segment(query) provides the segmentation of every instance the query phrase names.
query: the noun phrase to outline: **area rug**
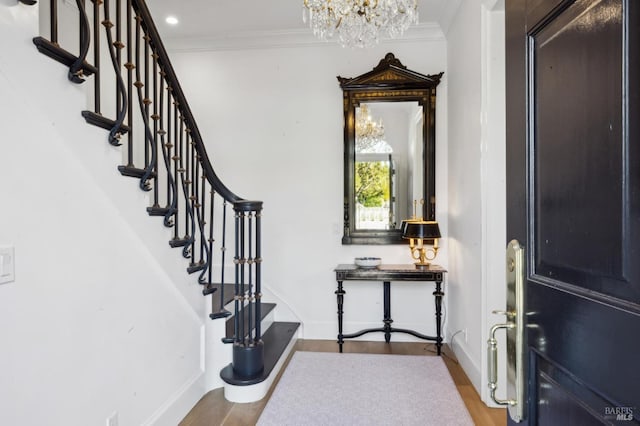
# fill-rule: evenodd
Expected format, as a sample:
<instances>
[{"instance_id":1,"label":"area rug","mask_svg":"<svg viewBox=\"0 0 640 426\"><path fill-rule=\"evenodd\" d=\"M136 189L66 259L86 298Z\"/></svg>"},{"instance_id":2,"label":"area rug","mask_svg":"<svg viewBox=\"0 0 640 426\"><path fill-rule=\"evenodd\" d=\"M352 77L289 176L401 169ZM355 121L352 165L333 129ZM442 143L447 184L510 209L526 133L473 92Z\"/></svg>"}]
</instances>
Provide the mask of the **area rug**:
<instances>
[{"instance_id":1,"label":"area rug","mask_svg":"<svg viewBox=\"0 0 640 426\"><path fill-rule=\"evenodd\" d=\"M474 425L472 420L441 357L431 356L387 355L343 353L295 352L258 421L258 426L272 426L387 425L391 426L402 425Z\"/></svg>"}]
</instances>

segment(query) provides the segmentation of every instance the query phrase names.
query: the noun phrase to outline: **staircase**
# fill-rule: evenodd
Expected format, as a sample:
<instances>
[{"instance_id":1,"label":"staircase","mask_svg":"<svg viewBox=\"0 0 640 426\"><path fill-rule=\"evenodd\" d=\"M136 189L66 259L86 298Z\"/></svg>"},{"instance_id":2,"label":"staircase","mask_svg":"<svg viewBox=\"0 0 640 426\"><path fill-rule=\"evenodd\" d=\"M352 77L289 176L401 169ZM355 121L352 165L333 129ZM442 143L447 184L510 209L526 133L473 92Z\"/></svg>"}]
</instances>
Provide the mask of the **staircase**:
<instances>
[{"instance_id":1,"label":"staircase","mask_svg":"<svg viewBox=\"0 0 640 426\"><path fill-rule=\"evenodd\" d=\"M223 184L213 169L195 120L144 0L52 0L39 2L41 20L47 21L46 36L35 37L33 41L39 51L68 68L68 79L74 84L86 84L92 106L81 113L87 123L108 130L107 142L122 149L123 163L117 168L122 176L137 179L139 189L149 194L148 216L162 218L163 225L172 230L172 237L167 243L189 261L186 270L202 287L202 295L210 299L210 319L223 334L213 345L207 345L206 349L223 355L206 359L230 359L229 365L218 365L214 362L206 363L206 370L213 369L224 382L226 398L234 402L250 402L263 398L292 347L299 328L299 322L275 322L276 304L263 301L262 279L261 224L262 202L248 200L238 196ZM36 5L34 0L19 0L23 4ZM210 380L212 389L217 381Z\"/></svg>"}]
</instances>

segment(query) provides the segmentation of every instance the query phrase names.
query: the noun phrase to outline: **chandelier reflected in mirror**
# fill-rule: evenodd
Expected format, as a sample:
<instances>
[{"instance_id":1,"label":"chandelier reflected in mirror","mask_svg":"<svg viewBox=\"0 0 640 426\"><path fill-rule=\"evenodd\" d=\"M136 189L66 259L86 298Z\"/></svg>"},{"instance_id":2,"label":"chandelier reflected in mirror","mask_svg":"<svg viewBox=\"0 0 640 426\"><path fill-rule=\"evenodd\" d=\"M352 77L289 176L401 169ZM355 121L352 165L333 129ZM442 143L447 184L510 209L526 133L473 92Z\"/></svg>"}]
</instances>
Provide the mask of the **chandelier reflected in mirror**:
<instances>
[{"instance_id":1,"label":"chandelier reflected in mirror","mask_svg":"<svg viewBox=\"0 0 640 426\"><path fill-rule=\"evenodd\" d=\"M385 134L384 126L380 118L377 122L371 117L367 104L363 104L358 108L356 108L355 137L356 135L356 152L377 152L377 149L383 141Z\"/></svg>"},{"instance_id":2,"label":"chandelier reflected in mirror","mask_svg":"<svg viewBox=\"0 0 640 426\"><path fill-rule=\"evenodd\" d=\"M314 34L322 40L329 40L336 36L343 47L368 47L377 43L381 35L395 38L401 35L410 25L418 22L417 0L304 0L303 17L304 22L309 24Z\"/></svg>"}]
</instances>

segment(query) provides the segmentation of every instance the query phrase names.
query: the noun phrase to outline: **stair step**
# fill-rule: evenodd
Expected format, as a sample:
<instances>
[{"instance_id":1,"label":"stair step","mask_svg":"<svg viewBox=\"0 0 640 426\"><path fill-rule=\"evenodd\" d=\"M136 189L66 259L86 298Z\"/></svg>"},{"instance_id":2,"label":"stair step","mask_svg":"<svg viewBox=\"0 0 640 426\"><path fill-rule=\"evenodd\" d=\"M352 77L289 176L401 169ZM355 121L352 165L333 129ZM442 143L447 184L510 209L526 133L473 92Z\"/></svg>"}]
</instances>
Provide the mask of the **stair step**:
<instances>
[{"instance_id":1,"label":"stair step","mask_svg":"<svg viewBox=\"0 0 640 426\"><path fill-rule=\"evenodd\" d=\"M263 382L268 378L299 327L300 323L294 322L274 322L265 333L262 339L264 343L264 368L262 373L256 377L248 379L235 375L232 364L230 364L221 371L220 376L226 383L237 386L247 386Z\"/></svg>"},{"instance_id":2,"label":"stair step","mask_svg":"<svg viewBox=\"0 0 640 426\"><path fill-rule=\"evenodd\" d=\"M199 263L194 263L190 264L187 268L187 272L190 274L203 270L206 268L206 263L204 262L197 262Z\"/></svg>"},{"instance_id":3,"label":"stair step","mask_svg":"<svg viewBox=\"0 0 640 426\"><path fill-rule=\"evenodd\" d=\"M173 239L169 241L169 245L173 248L182 247L190 243L191 243L191 239L188 237L184 238L173 238Z\"/></svg>"},{"instance_id":4,"label":"stair step","mask_svg":"<svg viewBox=\"0 0 640 426\"><path fill-rule=\"evenodd\" d=\"M203 296L206 296L212 294L217 291L218 291L218 288L212 287L206 284L206 283L204 284L205 288L202 291Z\"/></svg>"},{"instance_id":5,"label":"stair step","mask_svg":"<svg viewBox=\"0 0 640 426\"><path fill-rule=\"evenodd\" d=\"M131 166L118 166L118 169L122 176L138 178L138 179L142 178L146 174L146 170L138 168ZM154 171L150 173L150 178L156 177L156 172Z\"/></svg>"},{"instance_id":6,"label":"stair step","mask_svg":"<svg viewBox=\"0 0 640 426\"><path fill-rule=\"evenodd\" d=\"M261 321L276 307L276 303L261 303ZM235 317L231 317L226 322L226 335L227 339L233 339L234 335L234 325ZM250 312L255 316L255 304L252 304L252 310L245 309L244 314L244 318L245 324L249 321L248 317ZM254 327L251 328L252 332ZM227 340L224 341L227 342ZM233 342L233 340L230 341Z\"/></svg>"},{"instance_id":7,"label":"stair step","mask_svg":"<svg viewBox=\"0 0 640 426\"><path fill-rule=\"evenodd\" d=\"M229 303L234 300L235 290L235 284L224 284L224 297L223 306L219 306L217 307L222 308ZM221 283L213 283L207 286L216 289L216 291L221 291ZM219 301L219 297L217 301L215 302Z\"/></svg>"},{"instance_id":8,"label":"stair step","mask_svg":"<svg viewBox=\"0 0 640 426\"><path fill-rule=\"evenodd\" d=\"M108 118L98 113L86 110L81 113L84 118L85 118L86 122L92 125L102 128L106 130L112 130L116 125L116 121ZM122 134L126 134L129 130L128 126L122 123L119 128L119 132Z\"/></svg>"},{"instance_id":9,"label":"stair step","mask_svg":"<svg viewBox=\"0 0 640 426\"><path fill-rule=\"evenodd\" d=\"M70 68L78 58L78 57L57 45L42 37L36 37L32 40L39 52ZM82 71L85 77L97 73L97 68L85 61L82 65Z\"/></svg>"},{"instance_id":10,"label":"stair step","mask_svg":"<svg viewBox=\"0 0 640 426\"><path fill-rule=\"evenodd\" d=\"M214 319L227 318L231 316L231 312L228 311L223 307L232 301L235 294L235 284L224 284L224 299L222 302L222 306L219 311L210 313L208 318ZM205 284L205 288L202 290L202 294L206 296L212 293L217 292L222 290L222 285L218 283L213 283L211 284ZM218 295L214 295L216 305L220 299ZM224 342L227 343L233 343L231 342Z\"/></svg>"},{"instance_id":11,"label":"stair step","mask_svg":"<svg viewBox=\"0 0 640 426\"><path fill-rule=\"evenodd\" d=\"M165 216L169 212L171 208L169 207L151 206L153 207L147 207L147 213L151 216Z\"/></svg>"}]
</instances>

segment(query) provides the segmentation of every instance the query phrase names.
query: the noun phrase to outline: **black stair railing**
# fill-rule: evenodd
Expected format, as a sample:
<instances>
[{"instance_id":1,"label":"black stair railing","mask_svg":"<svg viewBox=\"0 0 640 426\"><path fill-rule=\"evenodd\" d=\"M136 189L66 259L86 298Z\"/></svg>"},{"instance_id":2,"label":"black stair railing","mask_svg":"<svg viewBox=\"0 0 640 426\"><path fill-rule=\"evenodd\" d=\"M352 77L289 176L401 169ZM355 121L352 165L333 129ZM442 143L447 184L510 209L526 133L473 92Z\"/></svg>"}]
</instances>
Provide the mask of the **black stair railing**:
<instances>
[{"instance_id":1,"label":"black stair railing","mask_svg":"<svg viewBox=\"0 0 640 426\"><path fill-rule=\"evenodd\" d=\"M225 287L234 289L233 299L235 331L233 339L224 340L233 344L233 371L238 377L251 378L263 370L264 352L260 329L261 269L261 220L262 202L243 200L226 187L214 172L199 130L149 11L144 0L76 0L77 11L70 14L68 4L61 8L62 0L50 0L39 5L49 14L49 38L37 37L33 41L39 51L67 66L69 80L77 84L91 82L92 109L81 112L87 123L109 130L108 141L115 146L123 145L123 164L117 168L122 175L139 179L139 188L150 193L151 202L147 210L151 216L161 216L165 226L173 228L170 247L181 248L183 256L189 260L187 270L191 274L197 273L205 296L218 292L212 299L211 319L226 318L233 314L224 308L230 294L225 294ZM67 42L77 36L77 46L61 46L63 40ZM225 253L231 248L235 254L232 259ZM26 4L35 4L30 0L19 0ZM230 248L227 241L232 235L233 240ZM226 219L233 215L233 225ZM228 280L232 268L233 281Z\"/></svg>"}]
</instances>

